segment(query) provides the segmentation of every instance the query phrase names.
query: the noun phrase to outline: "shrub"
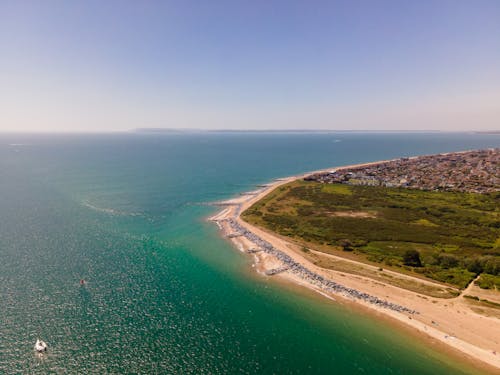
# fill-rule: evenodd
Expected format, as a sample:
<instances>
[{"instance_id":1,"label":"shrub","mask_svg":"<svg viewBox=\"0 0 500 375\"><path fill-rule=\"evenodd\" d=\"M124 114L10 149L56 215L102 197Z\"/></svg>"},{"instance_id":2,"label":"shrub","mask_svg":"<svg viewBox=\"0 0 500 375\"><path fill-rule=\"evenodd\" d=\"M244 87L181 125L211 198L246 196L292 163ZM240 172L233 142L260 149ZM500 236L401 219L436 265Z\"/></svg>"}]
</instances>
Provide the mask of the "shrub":
<instances>
[{"instance_id":1,"label":"shrub","mask_svg":"<svg viewBox=\"0 0 500 375\"><path fill-rule=\"evenodd\" d=\"M442 267L446 269L451 268L457 266L459 262L457 258L454 256L450 254L441 254L439 257L439 263Z\"/></svg>"},{"instance_id":2,"label":"shrub","mask_svg":"<svg viewBox=\"0 0 500 375\"><path fill-rule=\"evenodd\" d=\"M467 259L465 262L465 266L468 271L478 274L483 272L483 267L481 263L478 258L473 258L475 259Z\"/></svg>"},{"instance_id":3,"label":"shrub","mask_svg":"<svg viewBox=\"0 0 500 375\"><path fill-rule=\"evenodd\" d=\"M403 256L403 263L408 266L417 267L421 267L422 265L420 258L420 254L417 250L411 249L407 250L406 250Z\"/></svg>"},{"instance_id":4,"label":"shrub","mask_svg":"<svg viewBox=\"0 0 500 375\"><path fill-rule=\"evenodd\" d=\"M343 239L339 241L339 245L342 247L343 251L353 251L352 244L350 240L347 239Z\"/></svg>"},{"instance_id":5,"label":"shrub","mask_svg":"<svg viewBox=\"0 0 500 375\"><path fill-rule=\"evenodd\" d=\"M484 267L484 272L493 275L499 275L500 273L500 259L496 258L490 258L485 262Z\"/></svg>"},{"instance_id":6,"label":"shrub","mask_svg":"<svg viewBox=\"0 0 500 375\"><path fill-rule=\"evenodd\" d=\"M474 283L483 289L496 289L494 288L500 289L500 277L490 275L482 274L480 278Z\"/></svg>"}]
</instances>

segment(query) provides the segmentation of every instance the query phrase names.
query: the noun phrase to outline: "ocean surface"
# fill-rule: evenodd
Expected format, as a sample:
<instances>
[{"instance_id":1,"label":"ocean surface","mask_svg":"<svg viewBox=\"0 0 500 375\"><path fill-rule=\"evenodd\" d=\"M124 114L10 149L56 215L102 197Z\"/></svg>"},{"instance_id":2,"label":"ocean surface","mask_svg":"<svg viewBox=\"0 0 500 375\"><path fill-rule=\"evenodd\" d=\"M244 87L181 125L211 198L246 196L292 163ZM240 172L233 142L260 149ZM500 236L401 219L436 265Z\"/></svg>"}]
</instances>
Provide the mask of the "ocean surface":
<instances>
[{"instance_id":1,"label":"ocean surface","mask_svg":"<svg viewBox=\"0 0 500 375\"><path fill-rule=\"evenodd\" d=\"M472 134L236 133L161 134L58 135L0 134L0 373L62 373L101 374L119 373L226 374L473 374L475 369L459 362L381 320L300 289L255 274L250 266L252 261L219 236L216 225L205 220L218 209L206 203L225 199L276 178L328 167L405 156L500 146L500 135ZM37 337L49 343L49 353L39 357L32 350ZM78 285L81 278L88 282L84 287Z\"/></svg>"}]
</instances>

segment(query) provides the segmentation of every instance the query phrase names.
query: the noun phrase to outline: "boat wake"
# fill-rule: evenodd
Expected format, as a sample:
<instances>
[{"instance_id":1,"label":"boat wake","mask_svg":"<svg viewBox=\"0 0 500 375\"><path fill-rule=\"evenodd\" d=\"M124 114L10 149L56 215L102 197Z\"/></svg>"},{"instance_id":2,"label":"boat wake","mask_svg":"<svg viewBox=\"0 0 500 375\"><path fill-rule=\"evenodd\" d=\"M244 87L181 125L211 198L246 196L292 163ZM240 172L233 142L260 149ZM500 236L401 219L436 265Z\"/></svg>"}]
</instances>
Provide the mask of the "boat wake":
<instances>
[{"instance_id":1,"label":"boat wake","mask_svg":"<svg viewBox=\"0 0 500 375\"><path fill-rule=\"evenodd\" d=\"M84 201L80 203L85 207L95 211L115 216L126 216L137 217L141 216L144 217L145 215L141 213L135 212L128 212L115 209L111 208L99 207L92 204L87 201Z\"/></svg>"}]
</instances>

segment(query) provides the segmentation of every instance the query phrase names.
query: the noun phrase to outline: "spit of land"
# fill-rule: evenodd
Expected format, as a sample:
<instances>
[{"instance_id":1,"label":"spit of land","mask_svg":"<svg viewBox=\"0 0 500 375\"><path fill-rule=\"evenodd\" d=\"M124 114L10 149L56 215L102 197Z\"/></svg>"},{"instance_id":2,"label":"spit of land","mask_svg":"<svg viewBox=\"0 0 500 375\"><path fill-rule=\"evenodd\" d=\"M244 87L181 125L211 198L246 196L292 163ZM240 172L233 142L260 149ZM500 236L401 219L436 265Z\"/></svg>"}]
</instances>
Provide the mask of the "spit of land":
<instances>
[{"instance_id":1,"label":"spit of land","mask_svg":"<svg viewBox=\"0 0 500 375\"><path fill-rule=\"evenodd\" d=\"M268 277L278 277L317 291L328 297L345 299L401 322L467 356L476 363L500 370L500 294L499 289L500 231L500 217L499 148L392 160L344 167L276 180L255 191L221 203L223 210L211 218L241 251L253 254L257 270Z\"/></svg>"}]
</instances>

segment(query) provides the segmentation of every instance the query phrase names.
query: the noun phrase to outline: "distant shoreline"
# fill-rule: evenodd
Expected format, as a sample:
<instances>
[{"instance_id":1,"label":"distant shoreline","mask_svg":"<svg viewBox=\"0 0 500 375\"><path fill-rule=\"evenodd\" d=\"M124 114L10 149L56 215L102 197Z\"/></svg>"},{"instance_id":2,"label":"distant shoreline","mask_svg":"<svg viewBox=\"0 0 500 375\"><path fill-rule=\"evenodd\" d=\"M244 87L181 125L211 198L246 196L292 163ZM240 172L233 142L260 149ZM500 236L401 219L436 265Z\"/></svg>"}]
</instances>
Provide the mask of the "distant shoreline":
<instances>
[{"instance_id":1,"label":"distant shoreline","mask_svg":"<svg viewBox=\"0 0 500 375\"><path fill-rule=\"evenodd\" d=\"M393 130L375 129L372 130L368 129L355 130L349 129L229 129L212 129L190 128L138 128L129 130L130 131L138 133L176 133L185 134L194 133L275 133L326 134L396 134L421 134L438 133L442 134L455 133L461 134L465 133L484 134L500 134L498 131L487 131L465 130L457 131L433 129L421 130L411 130L397 129Z\"/></svg>"},{"instance_id":2,"label":"distant shoreline","mask_svg":"<svg viewBox=\"0 0 500 375\"><path fill-rule=\"evenodd\" d=\"M427 297L371 279L324 269L316 266L302 256L289 241L274 233L254 226L241 219L241 213L280 186L316 173L323 173L333 169L343 169L364 167L399 160L395 159L335 167L279 179L264 185L258 190L244 194L232 199L222 202L223 209L209 219L216 222L224 236L228 238L242 252L250 253L253 257L257 272L269 277L276 277L307 288L333 299L340 297L377 314L382 314L419 332L433 342L437 340L447 348L452 349L451 354L465 354L471 364L485 371L494 373L500 369L500 346L491 327L497 325L500 329L500 323L497 318L482 316L467 308L466 303L461 298L440 300ZM260 251L252 236L241 235L241 228L267 242L302 266L325 278L339 283L344 286L417 311L417 315L395 311L351 297L343 293L327 290L299 277L283 267L283 262L268 252Z\"/></svg>"}]
</instances>

